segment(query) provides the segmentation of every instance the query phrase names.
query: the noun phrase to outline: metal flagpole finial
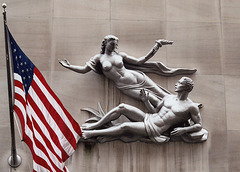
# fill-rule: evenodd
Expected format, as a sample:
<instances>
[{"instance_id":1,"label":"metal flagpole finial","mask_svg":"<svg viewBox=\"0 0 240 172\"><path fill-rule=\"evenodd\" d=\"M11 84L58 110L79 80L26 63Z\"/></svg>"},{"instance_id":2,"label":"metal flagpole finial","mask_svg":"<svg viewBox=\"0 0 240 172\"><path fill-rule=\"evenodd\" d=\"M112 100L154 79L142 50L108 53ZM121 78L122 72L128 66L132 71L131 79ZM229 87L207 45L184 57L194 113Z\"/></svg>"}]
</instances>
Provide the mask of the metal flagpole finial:
<instances>
[{"instance_id":1,"label":"metal flagpole finial","mask_svg":"<svg viewBox=\"0 0 240 172\"><path fill-rule=\"evenodd\" d=\"M7 4L5 3L3 3L2 6L4 10L4 13L7 6Z\"/></svg>"}]
</instances>

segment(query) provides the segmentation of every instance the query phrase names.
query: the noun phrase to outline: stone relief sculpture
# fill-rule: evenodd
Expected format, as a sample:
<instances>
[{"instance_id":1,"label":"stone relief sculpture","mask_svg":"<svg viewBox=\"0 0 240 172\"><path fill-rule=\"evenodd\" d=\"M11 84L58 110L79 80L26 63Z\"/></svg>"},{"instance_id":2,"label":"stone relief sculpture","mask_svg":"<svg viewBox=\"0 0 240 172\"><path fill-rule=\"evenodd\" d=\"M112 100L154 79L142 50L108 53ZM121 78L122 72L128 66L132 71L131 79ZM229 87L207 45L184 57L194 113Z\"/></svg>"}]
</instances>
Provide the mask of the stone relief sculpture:
<instances>
[{"instance_id":1,"label":"stone relief sculpture","mask_svg":"<svg viewBox=\"0 0 240 172\"><path fill-rule=\"evenodd\" d=\"M94 122L90 123L94 119L90 119L89 122L82 125L83 137L81 141L95 141L104 142L119 139L125 142L139 141L159 143L167 142L170 140L182 140L190 143L207 141L208 132L202 128L202 122L200 113L197 104L192 102L188 97L188 94L192 91L194 84L191 78L183 77L175 84L175 91L177 95L172 94L164 95L162 101L155 107L149 102L149 93L144 89L141 90L140 95L141 99L146 105L151 113L146 113L139 109L133 106L125 104L121 104L111 110L105 115L100 107L99 112L89 109L84 109L98 116ZM131 121L113 125L111 122L119 118L122 114L125 116Z\"/></svg>"},{"instance_id":2,"label":"stone relief sculpture","mask_svg":"<svg viewBox=\"0 0 240 172\"><path fill-rule=\"evenodd\" d=\"M97 73L102 74L112 81L113 81L117 88L127 95L143 102L150 113L146 113L139 109L133 106L125 104L121 104L105 114L99 105L99 111L89 108L83 109L97 116L89 119L86 123L82 125L83 137L81 141L94 141L104 142L118 139L125 142L140 141L160 143L167 142L170 140L183 140L190 143L197 142L201 142L207 140L208 132L202 126L201 118L199 110L200 104L194 103L187 97L193 87L193 81L187 77L180 79L176 85L176 89L177 95L174 95L165 89L159 86L148 77L145 73L150 72L165 76L173 76L183 74L192 74L196 72L196 69L178 68L170 68L159 62L148 62L149 59L154 56L158 49L164 45L168 45L174 42L161 39L156 41L156 43L146 56L138 58L133 57L121 52L117 52L118 42L118 38L112 35L107 35L102 42L101 52L93 57L83 66L71 65L69 61L65 59L58 61L62 66L73 71L84 74L92 70ZM122 115L126 117L131 121L115 124L111 123Z\"/></svg>"},{"instance_id":3,"label":"stone relief sculpture","mask_svg":"<svg viewBox=\"0 0 240 172\"><path fill-rule=\"evenodd\" d=\"M169 94L169 92L159 86L150 79L144 72L150 72L165 76L172 76L182 74L192 74L196 72L196 69L176 68L168 68L163 64L159 62L147 62L158 50L160 46L171 44L174 42L170 41L160 39L156 41L156 43L147 55L139 58L137 58L130 56L125 53L117 53L118 42L118 38L112 35L107 35L102 42L101 52L93 57L83 66L71 65L68 60L59 60L59 63L64 67L73 71L84 74L92 70L100 74L102 74L115 83L116 87L120 90L125 94L138 100L141 100L140 90L143 89L148 93L150 103L156 107L159 102L159 99Z\"/></svg>"}]
</instances>

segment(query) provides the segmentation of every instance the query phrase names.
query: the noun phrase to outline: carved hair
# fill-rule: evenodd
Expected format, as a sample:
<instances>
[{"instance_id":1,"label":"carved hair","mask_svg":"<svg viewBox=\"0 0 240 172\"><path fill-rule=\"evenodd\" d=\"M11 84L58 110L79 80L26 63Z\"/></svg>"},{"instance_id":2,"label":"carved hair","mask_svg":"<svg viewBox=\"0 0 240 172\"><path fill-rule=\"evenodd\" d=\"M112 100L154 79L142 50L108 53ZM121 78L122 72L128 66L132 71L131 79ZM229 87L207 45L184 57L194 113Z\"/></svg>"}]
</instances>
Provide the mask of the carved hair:
<instances>
[{"instance_id":1,"label":"carved hair","mask_svg":"<svg viewBox=\"0 0 240 172\"><path fill-rule=\"evenodd\" d=\"M109 35L105 36L102 42L101 49L101 50L100 54L104 54L105 53L105 49L106 45L109 40L116 40L118 42L119 39L115 36L113 35ZM117 45L118 47L118 44Z\"/></svg>"},{"instance_id":2,"label":"carved hair","mask_svg":"<svg viewBox=\"0 0 240 172\"><path fill-rule=\"evenodd\" d=\"M186 85L186 90L184 91L191 92L194 86L194 83L192 79L188 77L182 77L182 78L184 81L185 87Z\"/></svg>"}]
</instances>

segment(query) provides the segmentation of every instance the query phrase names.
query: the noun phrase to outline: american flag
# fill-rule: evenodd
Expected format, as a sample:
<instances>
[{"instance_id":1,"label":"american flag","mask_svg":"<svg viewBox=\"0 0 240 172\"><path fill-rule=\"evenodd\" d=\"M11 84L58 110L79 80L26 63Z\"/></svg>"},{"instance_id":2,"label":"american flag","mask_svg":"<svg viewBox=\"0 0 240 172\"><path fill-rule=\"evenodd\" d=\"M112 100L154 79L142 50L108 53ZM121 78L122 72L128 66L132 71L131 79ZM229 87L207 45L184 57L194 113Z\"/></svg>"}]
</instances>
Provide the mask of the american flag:
<instances>
[{"instance_id":1,"label":"american flag","mask_svg":"<svg viewBox=\"0 0 240 172\"><path fill-rule=\"evenodd\" d=\"M9 30L8 32L14 71L14 85L15 95L14 112L18 115L22 129L22 138L31 150L33 158L33 171L43 172L48 171L53 172L68 171L64 163L73 153L77 147L77 142L82 134L79 125L66 110L58 98L51 89L40 72L22 51L13 38Z\"/></svg>"}]
</instances>

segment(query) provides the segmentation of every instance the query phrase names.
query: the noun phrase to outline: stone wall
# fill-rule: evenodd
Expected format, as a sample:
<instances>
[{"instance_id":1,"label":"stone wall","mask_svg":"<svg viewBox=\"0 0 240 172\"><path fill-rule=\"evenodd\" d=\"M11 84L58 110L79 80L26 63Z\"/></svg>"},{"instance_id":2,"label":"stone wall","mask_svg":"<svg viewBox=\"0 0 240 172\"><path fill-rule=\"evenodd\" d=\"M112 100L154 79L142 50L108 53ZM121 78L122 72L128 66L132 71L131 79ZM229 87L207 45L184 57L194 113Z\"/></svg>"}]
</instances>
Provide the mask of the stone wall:
<instances>
[{"instance_id":1,"label":"stone wall","mask_svg":"<svg viewBox=\"0 0 240 172\"><path fill-rule=\"evenodd\" d=\"M76 151L66 164L70 171L95 172L156 172L161 171L176 172L181 171L188 172L235 172L240 171L240 124L239 106L240 96L239 90L240 86L240 50L239 46L240 38L239 28L240 24L240 0L186 0L182 1L166 0L100 0L78 0L73 1L55 0L0 0L7 3L8 25L14 37L24 52L40 70L51 87L77 122L81 125L90 115L79 109L87 107L97 108L97 103L100 102L105 112L122 102L130 104L145 110L143 104L122 94L109 80L93 72L85 74L78 74L65 69L59 65L58 59L66 58L73 64L84 65L91 57L100 52L101 42L105 35L114 34L119 38L119 50L136 57L140 57L146 54L154 44L155 39L162 38L175 41L173 45L162 47L151 60L160 61L171 67L179 67L198 68L197 73L191 76L195 83L194 91L189 95L192 100L203 103L204 107L201 111L203 122L203 127L209 131L209 138L205 143L191 144L180 142L173 142L160 145L149 144L137 142L128 144L117 141L101 144L87 144L79 143ZM10 171L7 161L10 152L10 135L5 57L3 27L3 23L2 26L0 50L2 58L0 58L1 95L0 102L0 152L1 160L0 165L1 171ZM17 152L22 156L23 161L21 167L11 170L21 172L32 171L32 156L26 145L21 140L18 128L21 127L16 125ZM181 76L166 78L151 74L148 76L161 86L173 92L175 83Z\"/></svg>"}]
</instances>

